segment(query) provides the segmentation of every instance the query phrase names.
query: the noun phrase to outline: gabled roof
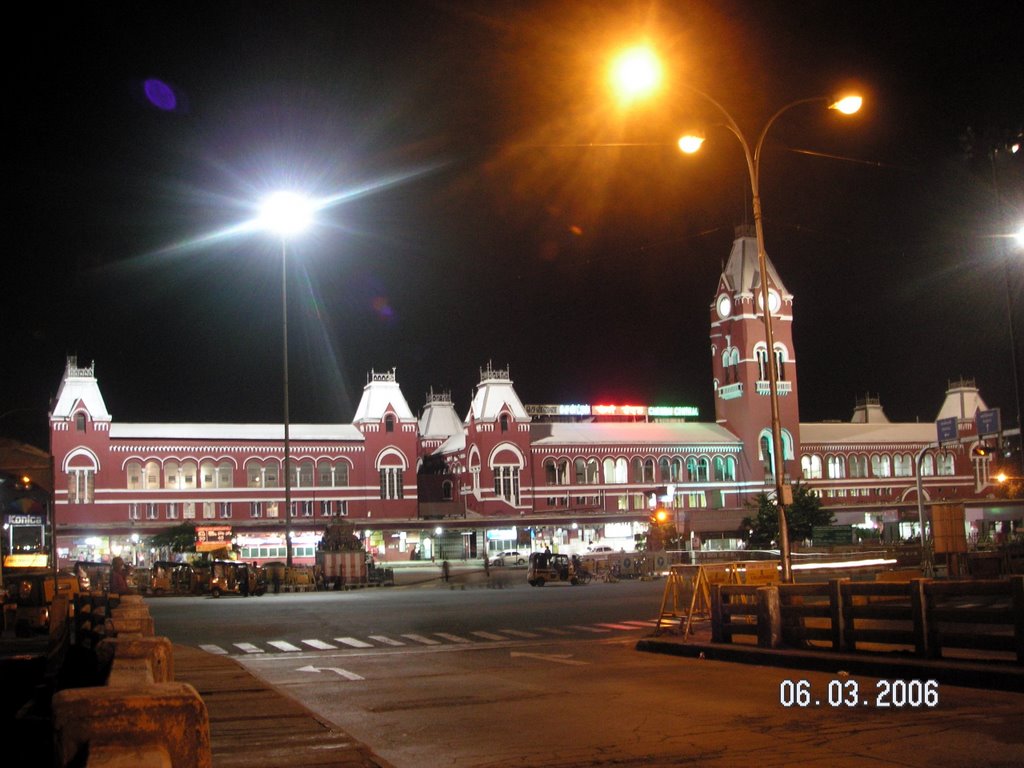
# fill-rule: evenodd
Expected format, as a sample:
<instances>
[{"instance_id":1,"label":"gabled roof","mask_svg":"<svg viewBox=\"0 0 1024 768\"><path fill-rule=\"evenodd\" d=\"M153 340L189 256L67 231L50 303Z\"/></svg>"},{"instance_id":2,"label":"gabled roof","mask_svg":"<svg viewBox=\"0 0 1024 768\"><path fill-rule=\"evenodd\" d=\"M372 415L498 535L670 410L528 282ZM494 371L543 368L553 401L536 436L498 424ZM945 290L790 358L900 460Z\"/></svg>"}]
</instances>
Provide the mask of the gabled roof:
<instances>
[{"instance_id":1,"label":"gabled roof","mask_svg":"<svg viewBox=\"0 0 1024 768\"><path fill-rule=\"evenodd\" d=\"M284 429L282 424L170 423L116 423L111 423L110 434L111 439L183 440L283 441ZM299 441L364 442L364 436L355 426L346 424L289 424L289 440Z\"/></svg>"},{"instance_id":2,"label":"gabled roof","mask_svg":"<svg viewBox=\"0 0 1024 768\"><path fill-rule=\"evenodd\" d=\"M384 416L390 407L401 421L414 420L414 416L406 401L396 380L394 368L390 372L382 373L371 372L353 420L356 423L367 421L379 422Z\"/></svg>"},{"instance_id":3,"label":"gabled roof","mask_svg":"<svg viewBox=\"0 0 1024 768\"><path fill-rule=\"evenodd\" d=\"M987 406L980 396L978 388L974 385L972 380L968 382L958 382L951 385L947 391L945 399L935 420L953 417L960 419L973 419L976 412L988 410Z\"/></svg>"},{"instance_id":4,"label":"gabled roof","mask_svg":"<svg viewBox=\"0 0 1024 768\"><path fill-rule=\"evenodd\" d=\"M477 387L466 421L470 420L490 422L496 421L503 407L507 407L516 421L531 421L530 417L515 391L507 369L503 370L494 369L489 366L481 371L481 380Z\"/></svg>"},{"instance_id":5,"label":"gabled roof","mask_svg":"<svg viewBox=\"0 0 1024 768\"><path fill-rule=\"evenodd\" d=\"M801 423L800 428L801 443L804 447L814 444L842 444L857 445L905 443L927 444L936 440L936 426L932 423L921 423L863 422L852 423L846 422L828 423Z\"/></svg>"},{"instance_id":6,"label":"gabled roof","mask_svg":"<svg viewBox=\"0 0 1024 768\"><path fill-rule=\"evenodd\" d=\"M453 435L462 433L464 428L449 395L431 393L428 396L423 412L419 420L419 429L421 437L428 439L447 438Z\"/></svg>"},{"instance_id":7,"label":"gabled roof","mask_svg":"<svg viewBox=\"0 0 1024 768\"><path fill-rule=\"evenodd\" d=\"M66 367L51 414L51 418L66 419L81 405L88 411L93 421L110 421L112 417L106 407L94 375L94 362L87 368L78 366L76 357L72 356L67 359Z\"/></svg>"},{"instance_id":8,"label":"gabled roof","mask_svg":"<svg viewBox=\"0 0 1024 768\"><path fill-rule=\"evenodd\" d=\"M715 447L740 449L743 443L737 436L718 424L695 422L545 422L531 424L530 430L532 447L545 446L551 447L564 445L611 446L644 444L672 446Z\"/></svg>"},{"instance_id":9,"label":"gabled roof","mask_svg":"<svg viewBox=\"0 0 1024 768\"><path fill-rule=\"evenodd\" d=\"M728 261L723 271L723 276L732 290L737 293L752 293L760 290L760 274L758 260L757 240L755 236L738 232L733 244ZM770 281L777 289L784 299L792 299L792 295L786 289L770 259L766 255L766 262Z\"/></svg>"}]
</instances>

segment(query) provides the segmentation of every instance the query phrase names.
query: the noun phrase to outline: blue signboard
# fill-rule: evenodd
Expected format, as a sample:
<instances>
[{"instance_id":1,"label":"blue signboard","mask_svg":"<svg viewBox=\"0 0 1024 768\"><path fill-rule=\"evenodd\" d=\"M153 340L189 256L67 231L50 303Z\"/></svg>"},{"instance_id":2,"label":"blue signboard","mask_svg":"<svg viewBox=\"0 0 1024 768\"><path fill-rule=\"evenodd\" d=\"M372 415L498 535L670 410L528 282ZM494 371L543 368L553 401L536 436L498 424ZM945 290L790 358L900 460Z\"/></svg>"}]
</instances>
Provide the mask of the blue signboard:
<instances>
[{"instance_id":1,"label":"blue signboard","mask_svg":"<svg viewBox=\"0 0 1024 768\"><path fill-rule=\"evenodd\" d=\"M957 417L951 417L940 419L936 422L938 442L941 443L955 442L959 440L958 430L958 421Z\"/></svg>"},{"instance_id":2,"label":"blue signboard","mask_svg":"<svg viewBox=\"0 0 1024 768\"><path fill-rule=\"evenodd\" d=\"M998 408L984 411L978 411L976 414L976 422L977 432L979 436L992 435L996 435L1000 433L1000 410Z\"/></svg>"}]
</instances>

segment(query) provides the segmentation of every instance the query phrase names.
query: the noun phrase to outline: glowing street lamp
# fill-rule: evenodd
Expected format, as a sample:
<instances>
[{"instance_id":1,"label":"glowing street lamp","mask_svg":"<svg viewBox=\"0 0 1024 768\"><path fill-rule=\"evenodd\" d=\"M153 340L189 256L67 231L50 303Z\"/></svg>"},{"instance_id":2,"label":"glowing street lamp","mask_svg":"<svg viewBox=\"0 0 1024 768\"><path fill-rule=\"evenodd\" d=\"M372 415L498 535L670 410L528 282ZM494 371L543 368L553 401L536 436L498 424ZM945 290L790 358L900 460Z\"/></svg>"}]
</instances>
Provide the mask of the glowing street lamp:
<instances>
[{"instance_id":1,"label":"glowing street lamp","mask_svg":"<svg viewBox=\"0 0 1024 768\"><path fill-rule=\"evenodd\" d=\"M313 222L316 206L310 199L292 191L280 191L270 195L262 202L257 220L260 227L279 236L281 240L282 284L283 369L284 482L285 492L285 519L286 565L290 568L293 563L291 491L289 395L287 280L287 238L303 233Z\"/></svg>"},{"instance_id":2,"label":"glowing street lamp","mask_svg":"<svg viewBox=\"0 0 1024 768\"><path fill-rule=\"evenodd\" d=\"M760 160L765 138L770 128L781 115L797 105L821 102L843 114L849 115L859 110L863 102L860 96L848 95L836 100L825 97L805 98L788 103L776 111L761 130L753 150L733 117L719 102L708 94L686 83L680 83L681 87L711 104L724 119L726 128L739 140L745 154L751 187L761 293L761 298L769 378L772 434L773 468L780 531L779 535L782 576L784 582L792 582L792 565L785 507L791 500L791 487L785 482L783 447L778 395L778 373L770 308L766 249L764 243L760 191ZM657 60L654 51L634 48L618 59L619 65L613 68L613 84L618 90L624 83L628 88L618 91L631 99L650 92L660 83L660 68L648 63L652 59ZM680 139L679 146L682 151L691 154L699 149L704 137L691 134ZM657 72L657 78L651 75L644 72ZM627 77L632 72L636 79Z\"/></svg>"}]
</instances>

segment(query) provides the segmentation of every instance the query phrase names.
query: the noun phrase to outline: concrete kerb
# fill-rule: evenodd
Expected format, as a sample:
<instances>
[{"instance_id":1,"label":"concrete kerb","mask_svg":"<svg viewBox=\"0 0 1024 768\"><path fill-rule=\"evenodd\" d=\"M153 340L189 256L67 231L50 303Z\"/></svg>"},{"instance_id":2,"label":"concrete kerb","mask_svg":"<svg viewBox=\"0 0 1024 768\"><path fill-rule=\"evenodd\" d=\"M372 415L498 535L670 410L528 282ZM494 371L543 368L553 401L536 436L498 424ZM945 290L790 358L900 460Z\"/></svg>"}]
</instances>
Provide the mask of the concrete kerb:
<instances>
[{"instance_id":1,"label":"concrete kerb","mask_svg":"<svg viewBox=\"0 0 1024 768\"><path fill-rule=\"evenodd\" d=\"M122 595L121 606L112 610L106 626L113 636L104 637L96 646L98 662L109 670L105 686L66 689L55 694L52 701L55 759L58 766L86 764L95 768L119 768L123 766L149 765L173 768L208 768L212 765L209 719L205 703L192 685L173 681L173 647L168 638L152 637L152 619L140 596L126 602Z\"/></svg>"},{"instance_id":2,"label":"concrete kerb","mask_svg":"<svg viewBox=\"0 0 1024 768\"><path fill-rule=\"evenodd\" d=\"M942 684L1024 693L1024 667L1011 663L953 659L933 660L912 658L893 653L865 653L853 654L805 649L772 649L743 644L714 643L701 635L687 641L681 636L662 635L640 639L635 646L638 651L657 653L700 659L836 673L842 671L851 674L885 679L922 680L935 680Z\"/></svg>"}]
</instances>

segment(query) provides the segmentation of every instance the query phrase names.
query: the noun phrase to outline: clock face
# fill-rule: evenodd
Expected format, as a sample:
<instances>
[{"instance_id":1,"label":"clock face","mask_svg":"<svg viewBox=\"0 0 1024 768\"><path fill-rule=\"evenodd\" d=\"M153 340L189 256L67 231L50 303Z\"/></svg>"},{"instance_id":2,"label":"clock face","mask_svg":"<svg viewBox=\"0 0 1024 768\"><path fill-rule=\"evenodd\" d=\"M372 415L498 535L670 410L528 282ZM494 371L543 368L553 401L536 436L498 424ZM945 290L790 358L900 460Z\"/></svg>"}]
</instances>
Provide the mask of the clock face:
<instances>
[{"instance_id":1,"label":"clock face","mask_svg":"<svg viewBox=\"0 0 1024 768\"><path fill-rule=\"evenodd\" d=\"M717 312L720 318L724 319L730 316L732 309L732 303L730 297L724 294L719 297L717 304Z\"/></svg>"},{"instance_id":2,"label":"clock face","mask_svg":"<svg viewBox=\"0 0 1024 768\"><path fill-rule=\"evenodd\" d=\"M778 312L781 306L781 296L773 289L769 289L768 300L770 313L774 313ZM763 308L763 298L759 293L758 298L758 303L759 307Z\"/></svg>"}]
</instances>

